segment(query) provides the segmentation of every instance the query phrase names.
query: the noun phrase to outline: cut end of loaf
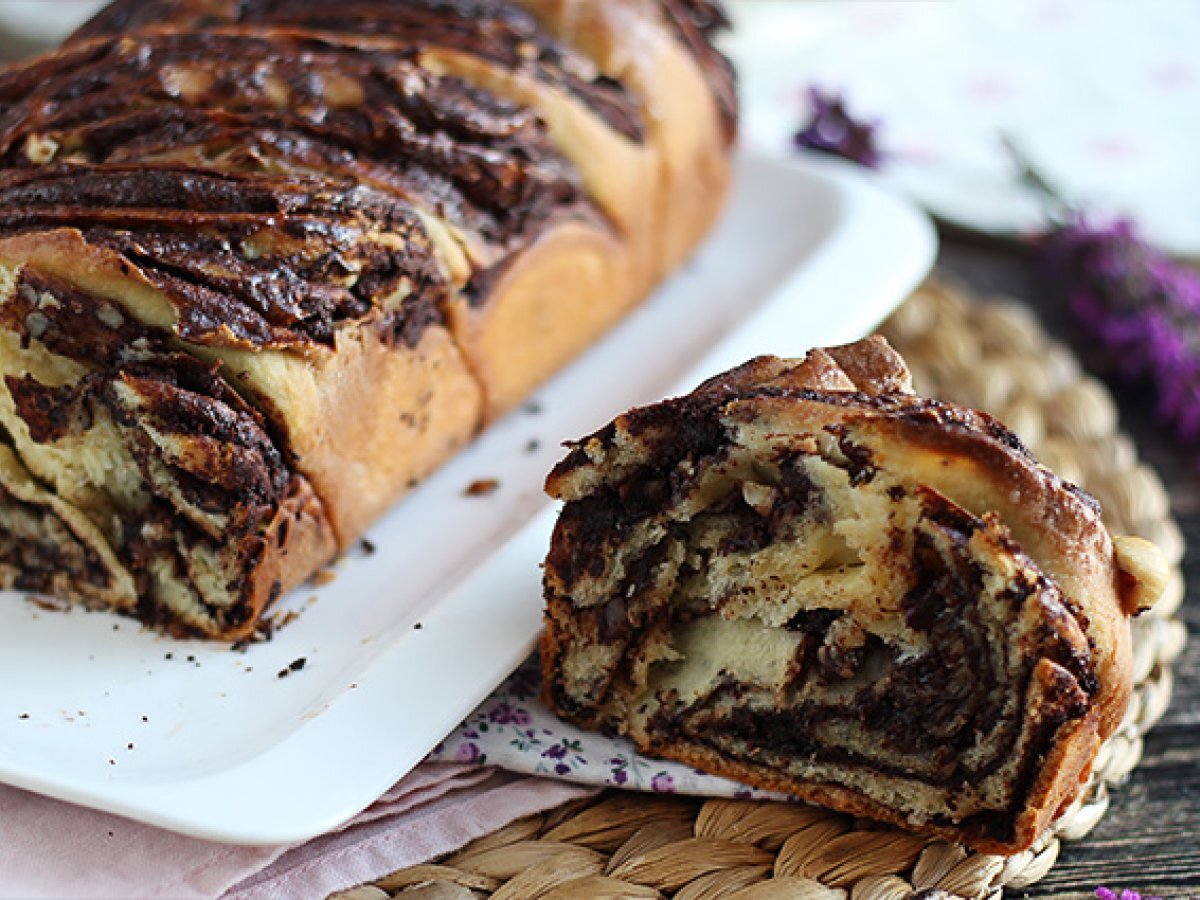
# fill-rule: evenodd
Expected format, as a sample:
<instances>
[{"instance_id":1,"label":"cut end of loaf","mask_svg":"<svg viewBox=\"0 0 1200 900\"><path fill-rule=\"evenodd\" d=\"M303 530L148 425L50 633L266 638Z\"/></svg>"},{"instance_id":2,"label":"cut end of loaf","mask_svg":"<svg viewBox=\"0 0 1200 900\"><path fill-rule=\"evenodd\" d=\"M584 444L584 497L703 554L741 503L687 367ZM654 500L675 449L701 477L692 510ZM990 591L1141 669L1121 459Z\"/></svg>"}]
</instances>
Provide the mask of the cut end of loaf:
<instances>
[{"instance_id":1,"label":"cut end of loaf","mask_svg":"<svg viewBox=\"0 0 1200 900\"><path fill-rule=\"evenodd\" d=\"M723 205L736 112L732 72L711 41L726 23L716 4L425 0L339 4L325 0L116 0L56 51L0 72L0 265L0 447L4 452L0 505L0 583L132 612L155 624L221 638L244 636L267 603L355 541L397 499L621 317L695 247Z\"/></svg>"},{"instance_id":2,"label":"cut end of loaf","mask_svg":"<svg viewBox=\"0 0 1200 900\"><path fill-rule=\"evenodd\" d=\"M7 389L0 392L0 585L75 599L90 607L119 609L176 630L232 640L247 635L263 608L286 587L278 561L281 549L318 560L332 555L332 539L322 510L306 481L290 471L261 417L210 366L174 349L162 334L133 322L121 307L29 267L0 267L0 374Z\"/></svg>"},{"instance_id":3,"label":"cut end of loaf","mask_svg":"<svg viewBox=\"0 0 1200 900\"><path fill-rule=\"evenodd\" d=\"M976 494L966 495L883 452L885 445L923 446L911 423L940 431L940 454L984 459L1002 447L1011 468L1055 485L993 420L912 397L901 361L879 339L793 360L759 359L706 384L691 396L633 411L578 446L550 477L550 491L566 501L546 563L547 629L543 645L546 698L568 720L629 734L640 749L856 813L1009 853L1026 846L1076 787L1096 748L1112 690L1089 633L1089 616L1114 615L1099 599L1087 610L1052 577L1055 559L1034 557L1013 536L1017 529ZM1060 515L1090 520L1091 508L1072 491L1060 488ZM1011 472L992 472L996 491L1005 491Z\"/></svg>"}]
</instances>

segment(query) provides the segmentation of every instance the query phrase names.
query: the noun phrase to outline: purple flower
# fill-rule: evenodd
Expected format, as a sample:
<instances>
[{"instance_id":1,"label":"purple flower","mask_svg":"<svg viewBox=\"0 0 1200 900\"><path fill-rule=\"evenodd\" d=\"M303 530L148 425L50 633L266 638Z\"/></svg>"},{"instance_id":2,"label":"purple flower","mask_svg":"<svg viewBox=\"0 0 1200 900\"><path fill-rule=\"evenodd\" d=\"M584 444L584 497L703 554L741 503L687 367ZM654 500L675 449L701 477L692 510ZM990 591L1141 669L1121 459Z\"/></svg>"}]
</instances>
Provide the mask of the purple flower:
<instances>
[{"instance_id":1,"label":"purple flower","mask_svg":"<svg viewBox=\"0 0 1200 900\"><path fill-rule=\"evenodd\" d=\"M473 763L481 760L482 754L478 746L471 742L464 742L459 745L455 753L455 761L463 763Z\"/></svg>"},{"instance_id":2,"label":"purple flower","mask_svg":"<svg viewBox=\"0 0 1200 900\"><path fill-rule=\"evenodd\" d=\"M570 765L560 762L555 765L554 770L557 775L562 776L567 775L570 771Z\"/></svg>"},{"instance_id":3,"label":"purple flower","mask_svg":"<svg viewBox=\"0 0 1200 900\"><path fill-rule=\"evenodd\" d=\"M628 781L628 761L623 757L619 756L604 760L612 769L611 781L616 785L619 786L625 785Z\"/></svg>"},{"instance_id":4,"label":"purple flower","mask_svg":"<svg viewBox=\"0 0 1200 900\"><path fill-rule=\"evenodd\" d=\"M541 754L543 758L556 759L563 759L567 756L568 750L564 743L559 742L551 745Z\"/></svg>"},{"instance_id":5,"label":"purple flower","mask_svg":"<svg viewBox=\"0 0 1200 900\"><path fill-rule=\"evenodd\" d=\"M1100 900L1143 900L1139 893L1124 888L1118 895L1114 890L1101 886L1095 890L1095 896ZM1160 900L1162 898L1154 897L1146 897L1144 900Z\"/></svg>"},{"instance_id":6,"label":"purple flower","mask_svg":"<svg viewBox=\"0 0 1200 900\"><path fill-rule=\"evenodd\" d=\"M673 793L675 789L673 778L667 772L660 772L651 779L650 784L652 791L662 793Z\"/></svg>"},{"instance_id":7,"label":"purple flower","mask_svg":"<svg viewBox=\"0 0 1200 900\"><path fill-rule=\"evenodd\" d=\"M1145 242L1128 219L1098 225L1077 214L1039 239L1047 266L1065 294L1076 317L1119 366L1126 378L1145 379L1157 392L1159 414L1186 441L1200 440L1200 273L1174 263Z\"/></svg>"},{"instance_id":8,"label":"purple flower","mask_svg":"<svg viewBox=\"0 0 1200 900\"><path fill-rule=\"evenodd\" d=\"M808 92L810 108L810 120L794 137L794 143L797 147L810 149L844 158L869 168L877 168L882 160L882 155L876 144L875 133L878 122L857 122L850 114L841 95L833 92L825 93L813 86Z\"/></svg>"},{"instance_id":9,"label":"purple flower","mask_svg":"<svg viewBox=\"0 0 1200 900\"><path fill-rule=\"evenodd\" d=\"M523 709L501 702L491 709L487 717L494 724L504 724L527 725L530 721L530 714Z\"/></svg>"}]
</instances>

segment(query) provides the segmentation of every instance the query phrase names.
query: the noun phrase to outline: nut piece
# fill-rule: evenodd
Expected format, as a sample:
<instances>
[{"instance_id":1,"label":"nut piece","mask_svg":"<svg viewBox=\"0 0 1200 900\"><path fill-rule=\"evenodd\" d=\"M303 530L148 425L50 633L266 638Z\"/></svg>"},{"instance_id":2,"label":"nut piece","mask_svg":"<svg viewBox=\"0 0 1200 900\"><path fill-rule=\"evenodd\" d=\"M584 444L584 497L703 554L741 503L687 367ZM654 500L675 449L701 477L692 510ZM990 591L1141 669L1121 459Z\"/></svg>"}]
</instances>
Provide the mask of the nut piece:
<instances>
[{"instance_id":1,"label":"nut piece","mask_svg":"<svg viewBox=\"0 0 1200 900\"><path fill-rule=\"evenodd\" d=\"M1165 557L1157 546L1141 538L1130 536L1114 536L1113 541L1116 560L1121 575L1118 586L1125 611L1130 615L1136 615L1149 609L1159 600L1169 580L1169 572Z\"/></svg>"}]
</instances>

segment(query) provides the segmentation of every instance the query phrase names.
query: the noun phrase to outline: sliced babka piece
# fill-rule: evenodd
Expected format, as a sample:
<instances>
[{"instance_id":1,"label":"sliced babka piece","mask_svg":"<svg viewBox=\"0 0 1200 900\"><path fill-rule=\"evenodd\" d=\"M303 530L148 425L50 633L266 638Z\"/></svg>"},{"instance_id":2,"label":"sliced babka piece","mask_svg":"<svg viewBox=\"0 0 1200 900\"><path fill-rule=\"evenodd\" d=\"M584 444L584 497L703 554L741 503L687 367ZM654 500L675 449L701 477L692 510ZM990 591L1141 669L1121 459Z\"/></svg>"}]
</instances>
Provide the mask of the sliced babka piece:
<instances>
[{"instance_id":1,"label":"sliced babka piece","mask_svg":"<svg viewBox=\"0 0 1200 900\"><path fill-rule=\"evenodd\" d=\"M1100 744L1119 723L1130 694L1130 616L1154 599L1160 561L1145 542L1109 539L1095 501L1038 464L1015 436L989 416L914 396L904 363L881 338L792 359L760 358L706 383L690 395L632 411L576 445L548 479L548 492L565 501L545 566L546 630L542 647L545 698L560 715L582 725L627 733L641 750L823 804L1000 852L1026 848L1085 778Z\"/></svg>"}]
</instances>

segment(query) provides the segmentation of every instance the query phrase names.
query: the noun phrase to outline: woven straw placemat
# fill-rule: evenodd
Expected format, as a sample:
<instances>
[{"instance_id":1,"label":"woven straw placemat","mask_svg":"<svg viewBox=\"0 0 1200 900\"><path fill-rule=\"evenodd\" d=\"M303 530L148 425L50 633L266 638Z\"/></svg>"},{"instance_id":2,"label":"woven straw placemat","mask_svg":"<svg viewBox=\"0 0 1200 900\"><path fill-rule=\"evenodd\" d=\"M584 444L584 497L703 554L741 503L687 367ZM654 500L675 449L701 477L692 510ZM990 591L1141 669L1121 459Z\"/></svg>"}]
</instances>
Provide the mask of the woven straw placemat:
<instances>
[{"instance_id":1,"label":"woven straw placemat","mask_svg":"<svg viewBox=\"0 0 1200 900\"><path fill-rule=\"evenodd\" d=\"M1134 621L1135 689L1124 723L1101 749L1089 784L1032 849L1008 858L984 854L804 805L687 798L609 791L596 798L514 823L436 864L412 867L338 895L338 900L462 900L491 897L495 900L590 900L671 896L681 900L762 900L766 898L900 900L919 892L922 897L998 898L1005 887L1022 888L1040 880L1055 863L1061 843L1086 836L1108 809L1110 786L1120 783L1140 760L1143 736L1166 711L1172 688L1171 664L1184 646L1186 631L1175 615L1185 593L1179 566L1184 547L1161 480L1141 462L1130 438L1117 430L1116 406L1103 384L1083 374L1070 350L1049 340L1029 310L1010 300L978 301L943 283L929 283L914 294L881 329L909 362L918 392L991 412L1022 437L1044 464L1098 496L1110 531L1143 536L1161 546L1173 570L1172 583L1153 610Z\"/></svg>"}]
</instances>

